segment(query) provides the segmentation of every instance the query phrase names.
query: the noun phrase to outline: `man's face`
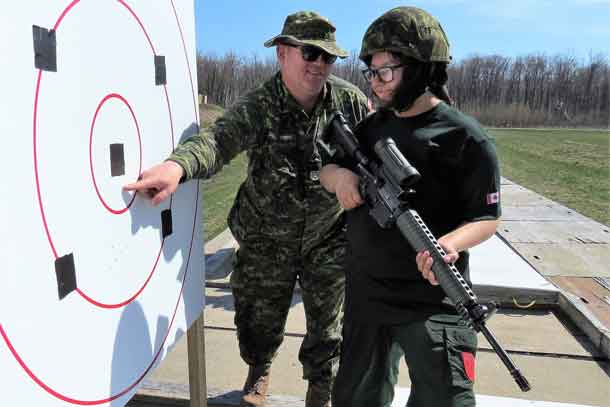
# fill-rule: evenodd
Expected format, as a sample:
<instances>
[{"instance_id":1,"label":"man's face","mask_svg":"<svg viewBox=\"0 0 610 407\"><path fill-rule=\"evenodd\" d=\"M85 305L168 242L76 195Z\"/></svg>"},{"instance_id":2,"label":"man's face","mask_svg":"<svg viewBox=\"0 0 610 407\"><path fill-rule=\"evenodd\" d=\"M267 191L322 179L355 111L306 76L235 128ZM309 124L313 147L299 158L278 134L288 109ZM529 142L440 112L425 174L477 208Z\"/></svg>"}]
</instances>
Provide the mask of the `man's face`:
<instances>
[{"instance_id":1,"label":"man's face","mask_svg":"<svg viewBox=\"0 0 610 407\"><path fill-rule=\"evenodd\" d=\"M297 100L306 99L317 98L322 90L327 79L332 69L333 64L327 64L321 54L315 61L309 62L303 59L301 50L297 47L279 43L277 51L282 77L288 89Z\"/></svg>"}]
</instances>

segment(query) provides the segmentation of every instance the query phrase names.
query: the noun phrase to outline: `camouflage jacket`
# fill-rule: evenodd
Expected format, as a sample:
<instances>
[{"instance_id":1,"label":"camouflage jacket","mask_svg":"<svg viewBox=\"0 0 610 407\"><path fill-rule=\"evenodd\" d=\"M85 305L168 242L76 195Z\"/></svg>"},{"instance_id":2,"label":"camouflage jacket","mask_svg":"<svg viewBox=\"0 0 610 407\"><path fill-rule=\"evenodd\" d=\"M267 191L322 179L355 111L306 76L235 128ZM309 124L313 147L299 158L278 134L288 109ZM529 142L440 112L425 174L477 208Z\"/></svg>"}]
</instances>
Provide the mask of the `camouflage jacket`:
<instances>
[{"instance_id":1,"label":"camouflage jacket","mask_svg":"<svg viewBox=\"0 0 610 407\"><path fill-rule=\"evenodd\" d=\"M368 109L366 96L355 86L334 76L330 76L323 90L322 98L308 115L289 93L279 73L264 84L238 100L211 128L181 143L169 159L178 163L185 169L187 179L195 177L206 177L216 172L242 151L247 151L249 160L247 177L241 186L229 216L229 225L233 234L241 244L250 239L263 238L295 243L304 250L312 247L332 233L341 216L341 210L334 195L327 192L319 183L319 169L329 160L326 151L318 145L317 141L323 133L332 112L337 109L342 111L349 123L354 125L365 117Z\"/></svg>"}]
</instances>

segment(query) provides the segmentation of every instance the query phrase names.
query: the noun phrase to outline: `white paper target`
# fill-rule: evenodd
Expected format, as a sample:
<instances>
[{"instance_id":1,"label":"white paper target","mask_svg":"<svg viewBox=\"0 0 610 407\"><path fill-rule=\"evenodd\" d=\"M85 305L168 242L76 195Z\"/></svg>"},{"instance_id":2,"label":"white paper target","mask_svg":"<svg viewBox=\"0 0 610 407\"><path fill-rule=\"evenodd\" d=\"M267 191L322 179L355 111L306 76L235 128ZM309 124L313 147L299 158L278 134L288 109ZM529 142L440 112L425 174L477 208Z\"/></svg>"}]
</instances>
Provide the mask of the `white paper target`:
<instances>
[{"instance_id":1,"label":"white paper target","mask_svg":"<svg viewBox=\"0 0 610 407\"><path fill-rule=\"evenodd\" d=\"M27 0L6 3L0 16L1 54L0 132L5 146L0 168L2 179L0 256L2 271L0 290L0 404L43 406L90 405L122 406L202 311L204 267L201 230L201 199L198 182L184 183L168 201L154 208L143 198L122 191L122 186L136 180L141 171L165 159L181 139L198 131L194 12L192 0Z\"/></svg>"}]
</instances>

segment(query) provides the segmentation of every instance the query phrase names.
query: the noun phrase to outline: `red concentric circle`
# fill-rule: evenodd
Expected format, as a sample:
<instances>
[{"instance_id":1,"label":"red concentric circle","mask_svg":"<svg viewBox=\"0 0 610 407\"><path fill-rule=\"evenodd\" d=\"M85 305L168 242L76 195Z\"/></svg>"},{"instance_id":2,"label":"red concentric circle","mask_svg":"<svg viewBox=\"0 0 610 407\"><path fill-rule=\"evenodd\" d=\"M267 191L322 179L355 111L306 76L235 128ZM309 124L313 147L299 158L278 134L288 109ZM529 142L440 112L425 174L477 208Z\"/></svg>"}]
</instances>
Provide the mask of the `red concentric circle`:
<instances>
[{"instance_id":1,"label":"red concentric circle","mask_svg":"<svg viewBox=\"0 0 610 407\"><path fill-rule=\"evenodd\" d=\"M112 208L104 199L97 185L93 163L93 138L96 121L101 108L111 99L117 99L127 107L131 115L135 125L137 133L139 150L139 159L138 174L140 174L142 170L142 146L140 128L135 114L132 108L126 99L122 96L112 92L104 97L97 107L91 124L89 146L89 158L91 175L94 188L99 199L106 210L113 214L118 215L125 213L131 206L135 199L136 194L133 194L132 198L124 208L118 209Z\"/></svg>"},{"instance_id":2,"label":"red concentric circle","mask_svg":"<svg viewBox=\"0 0 610 407\"><path fill-rule=\"evenodd\" d=\"M59 253L54 243L51 231L48 225L41 189L38 161L38 114L39 98L42 80L43 71L40 70L38 76L36 87L34 110L33 136L34 154L34 168L37 194L41 216L47 238L55 259L59 258ZM134 300L141 294L153 275L163 247L163 240L151 271L145 280L135 292L135 293L125 300L120 301L112 304L97 300L86 294L83 289L76 289L77 293L90 303L98 307L108 309L119 308L127 305ZM122 0L117 0L129 13L135 20L142 31L150 48L153 55L156 55L155 48L142 22L132 8ZM174 150L174 134L172 113L167 86L164 85L164 92L168 113L168 117L170 125L171 143L171 149ZM61 14L54 27L54 30L58 30L62 22L81 0L76 0L71 2L68 6ZM126 209L116 210L107 205L98 189L94 179L96 192L103 204L111 213L118 212L122 213ZM135 120L135 114L125 99L122 99L127 105ZM171 198L170 201L170 210L172 203ZM118 94L113 94L118 96L120 100L121 98ZM98 111L101 106L102 105L98 105Z\"/></svg>"},{"instance_id":3,"label":"red concentric circle","mask_svg":"<svg viewBox=\"0 0 610 407\"><path fill-rule=\"evenodd\" d=\"M29 368L27 362L12 342L4 326L0 322L0 334L14 358L28 376L47 393L58 399L74 405L97 405L111 402L125 395L139 384L158 359L165 344L174 322L181 297L184 291L186 279L189 272L195 232L197 225L197 219L199 199L199 188L196 188L196 197L193 210L194 214L190 242L186 259L185 269L180 290L177 297L175 305L171 313L171 319L166 332L150 363L135 381L122 390L105 398L85 400L71 397L51 387ZM47 222L42 197L39 172L37 144L38 138L38 116L39 100L43 71L39 70L36 82L33 115L33 155L36 189L40 212L46 235L55 260L58 256ZM169 0L182 38L182 44L184 48L195 108L195 123L199 122L193 82L184 39L178 15L174 5L173 0ZM103 308L114 308L126 305L137 297L142 291L152 276L162 249L160 249L153 270L140 290L131 298L119 304L110 305L97 302L78 290L81 296L93 304ZM156 54L153 44L142 22L130 6L122 0L117 0L132 16L141 28L154 54ZM62 12L54 25L53 30L57 31L61 23L81 0L73 0ZM174 129L170 101L167 88L164 84L164 91L169 117L172 145L174 149ZM163 240L161 244L163 248Z\"/></svg>"}]
</instances>

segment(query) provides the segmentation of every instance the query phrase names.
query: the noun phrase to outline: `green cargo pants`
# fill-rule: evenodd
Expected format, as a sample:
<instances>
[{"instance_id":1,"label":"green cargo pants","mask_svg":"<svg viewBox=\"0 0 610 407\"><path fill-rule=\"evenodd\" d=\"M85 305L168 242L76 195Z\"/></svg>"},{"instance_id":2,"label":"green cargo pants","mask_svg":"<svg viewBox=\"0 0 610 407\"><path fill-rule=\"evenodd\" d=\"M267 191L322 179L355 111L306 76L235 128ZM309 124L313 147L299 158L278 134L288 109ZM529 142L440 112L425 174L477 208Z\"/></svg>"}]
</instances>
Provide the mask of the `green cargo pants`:
<instances>
[{"instance_id":1,"label":"green cargo pants","mask_svg":"<svg viewBox=\"0 0 610 407\"><path fill-rule=\"evenodd\" d=\"M403 355L407 364L411 381L411 391L407 407L472 407L476 404L473 390L474 374L474 358L478 341L474 331L458 323L458 317L453 315L436 314L423 319L419 317L400 325L380 325L349 321L345 321L342 351L340 368L333 388L332 407L390 407L394 394L394 387L397 381L399 360Z\"/></svg>"}]
</instances>

